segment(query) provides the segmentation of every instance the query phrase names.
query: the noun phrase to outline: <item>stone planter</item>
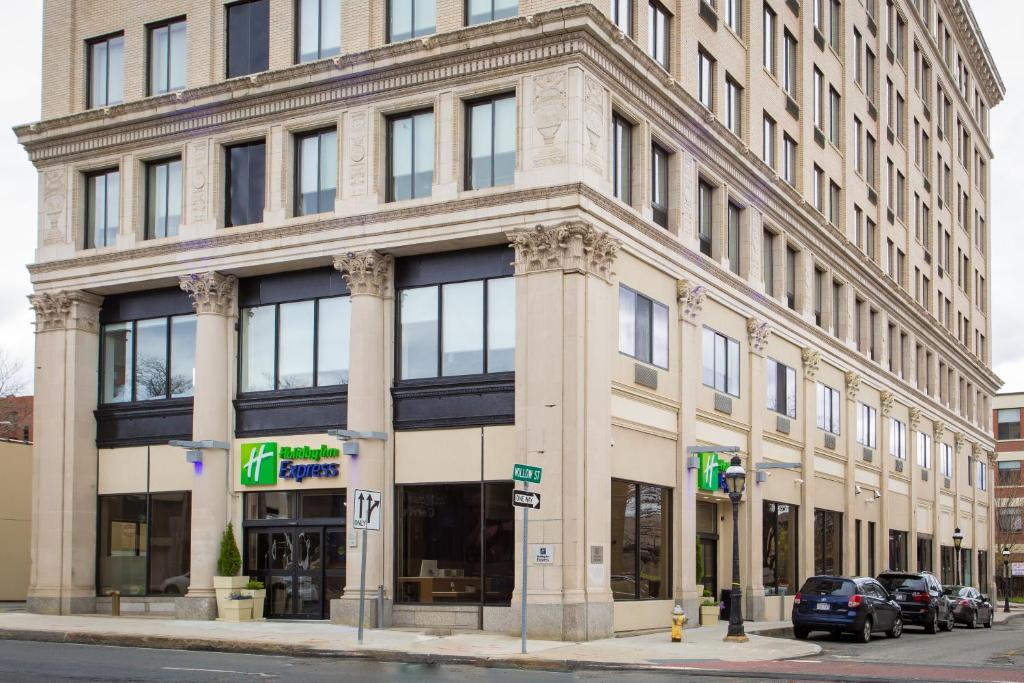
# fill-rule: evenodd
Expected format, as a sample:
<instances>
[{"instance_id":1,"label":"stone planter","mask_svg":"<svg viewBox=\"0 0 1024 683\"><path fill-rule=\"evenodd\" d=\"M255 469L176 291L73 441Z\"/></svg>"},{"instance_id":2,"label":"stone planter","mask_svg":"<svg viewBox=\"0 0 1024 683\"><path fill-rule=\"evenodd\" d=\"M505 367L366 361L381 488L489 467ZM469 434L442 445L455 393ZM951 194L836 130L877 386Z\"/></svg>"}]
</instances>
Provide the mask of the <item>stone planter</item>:
<instances>
[{"instance_id":1,"label":"stone planter","mask_svg":"<svg viewBox=\"0 0 1024 683\"><path fill-rule=\"evenodd\" d=\"M266 589L243 589L241 593L252 598L253 607L252 608L252 620L264 620L264 607L266 595Z\"/></svg>"},{"instance_id":2,"label":"stone planter","mask_svg":"<svg viewBox=\"0 0 1024 683\"><path fill-rule=\"evenodd\" d=\"M224 608L217 620L228 622L239 622L252 620L253 614L253 604L254 600L250 597L245 597L241 599L228 599Z\"/></svg>"},{"instance_id":3,"label":"stone planter","mask_svg":"<svg viewBox=\"0 0 1024 683\"><path fill-rule=\"evenodd\" d=\"M719 608L717 604L712 606L700 606L700 624L703 626L713 626L719 624Z\"/></svg>"},{"instance_id":4,"label":"stone planter","mask_svg":"<svg viewBox=\"0 0 1024 683\"><path fill-rule=\"evenodd\" d=\"M248 583L248 577L242 576L213 576L219 618L224 616L228 608L229 596L233 593L238 593L242 591Z\"/></svg>"}]
</instances>

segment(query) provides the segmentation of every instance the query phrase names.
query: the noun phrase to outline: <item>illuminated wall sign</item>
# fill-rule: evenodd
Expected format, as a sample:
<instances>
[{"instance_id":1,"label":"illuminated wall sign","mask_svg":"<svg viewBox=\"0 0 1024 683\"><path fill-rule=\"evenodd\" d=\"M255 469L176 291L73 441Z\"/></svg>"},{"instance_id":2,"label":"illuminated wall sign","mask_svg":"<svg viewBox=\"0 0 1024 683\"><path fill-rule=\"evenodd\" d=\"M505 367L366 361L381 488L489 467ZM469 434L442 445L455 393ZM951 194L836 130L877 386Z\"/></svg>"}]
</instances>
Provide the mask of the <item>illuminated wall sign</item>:
<instances>
[{"instance_id":1,"label":"illuminated wall sign","mask_svg":"<svg viewBox=\"0 0 1024 683\"><path fill-rule=\"evenodd\" d=\"M705 491L714 491L722 489L722 476L730 463L720 458L716 453L699 453L698 488Z\"/></svg>"},{"instance_id":2,"label":"illuminated wall sign","mask_svg":"<svg viewBox=\"0 0 1024 683\"><path fill-rule=\"evenodd\" d=\"M318 447L300 446L280 446L275 442L260 442L241 445L241 485L246 486L261 486L277 484L279 479L299 482L311 478L334 478L340 475L340 463L320 461L340 458L340 449L322 445Z\"/></svg>"}]
</instances>

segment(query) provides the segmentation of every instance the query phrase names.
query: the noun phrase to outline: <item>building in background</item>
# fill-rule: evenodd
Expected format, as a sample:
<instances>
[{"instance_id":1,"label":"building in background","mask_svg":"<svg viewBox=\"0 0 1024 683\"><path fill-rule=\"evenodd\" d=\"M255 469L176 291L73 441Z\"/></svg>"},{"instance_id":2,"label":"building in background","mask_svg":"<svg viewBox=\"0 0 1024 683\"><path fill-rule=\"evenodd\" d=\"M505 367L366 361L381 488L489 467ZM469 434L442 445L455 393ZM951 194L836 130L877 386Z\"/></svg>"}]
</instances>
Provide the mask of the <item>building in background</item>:
<instances>
[{"instance_id":1,"label":"building in background","mask_svg":"<svg viewBox=\"0 0 1024 683\"><path fill-rule=\"evenodd\" d=\"M1011 576L1011 595L1024 597L1024 478L1021 473L1024 462L1024 439L1021 432L1021 425L1024 408L1024 392L998 394L994 401L993 421L997 455L995 489L996 525L996 545L1000 553L1004 547L1010 548ZM1003 567L999 566L999 576L1003 578ZM1017 564L1015 576L1013 564Z\"/></svg>"},{"instance_id":2,"label":"building in background","mask_svg":"<svg viewBox=\"0 0 1024 683\"><path fill-rule=\"evenodd\" d=\"M990 366L989 109L1002 101L1003 85L967 1L611 0L571 5L544 0L471 0L467 3L250 0L241 2L46 0L42 121L16 129L41 179L37 259L31 268L36 316L36 559L28 607L46 613L90 612L115 588L134 609L212 618L216 547L228 520L240 531L245 573L266 579L268 617L354 619L360 554L366 552L369 587L383 586L385 624L518 630L521 572L527 572L531 635L582 640L664 625L675 601L693 615L705 590L717 596L730 585L732 522L711 457L687 458L689 446L736 446L749 473L740 516L741 570L747 617L776 619L811 573L875 574L886 568L939 570L951 560L953 530L964 530L962 577L987 592L994 574L991 397L1001 385ZM543 467L542 508L531 515L529 561L521 564L522 521L510 504L515 463ZM363 547L347 526L358 488L383 492L383 528ZM343 456L328 430L345 427L388 437L358 441L359 457ZM205 442L199 466L173 440Z\"/></svg>"},{"instance_id":3,"label":"building in background","mask_svg":"<svg viewBox=\"0 0 1024 683\"><path fill-rule=\"evenodd\" d=\"M33 396L12 396L10 397L0 397L0 438L19 441L31 442L33 437L32 431L33 421Z\"/></svg>"}]
</instances>

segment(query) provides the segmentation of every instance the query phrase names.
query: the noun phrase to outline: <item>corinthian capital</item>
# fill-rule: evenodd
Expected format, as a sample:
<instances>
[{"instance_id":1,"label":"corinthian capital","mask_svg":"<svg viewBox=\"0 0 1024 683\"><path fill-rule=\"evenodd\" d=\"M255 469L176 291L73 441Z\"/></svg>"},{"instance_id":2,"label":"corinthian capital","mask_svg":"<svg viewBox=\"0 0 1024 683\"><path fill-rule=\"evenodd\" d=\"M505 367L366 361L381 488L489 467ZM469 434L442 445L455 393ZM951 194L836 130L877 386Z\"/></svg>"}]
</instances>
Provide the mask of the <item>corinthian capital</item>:
<instances>
[{"instance_id":1,"label":"corinthian capital","mask_svg":"<svg viewBox=\"0 0 1024 683\"><path fill-rule=\"evenodd\" d=\"M909 418L909 429L912 431L917 431L921 421L922 413L920 409L915 407L911 407L908 414Z\"/></svg>"},{"instance_id":2,"label":"corinthian capital","mask_svg":"<svg viewBox=\"0 0 1024 683\"><path fill-rule=\"evenodd\" d=\"M66 329L78 329L95 333L98 329L98 317L99 307L102 302L102 297L81 291L74 290L66 291L46 292L29 296L30 304L36 314L36 333Z\"/></svg>"},{"instance_id":3,"label":"corinthian capital","mask_svg":"<svg viewBox=\"0 0 1024 683\"><path fill-rule=\"evenodd\" d=\"M805 376L809 379L814 380L820 368L820 352L809 348L804 348L802 354L803 365Z\"/></svg>"},{"instance_id":4,"label":"corinthian capital","mask_svg":"<svg viewBox=\"0 0 1024 683\"><path fill-rule=\"evenodd\" d=\"M845 375L845 379L847 395L851 400L855 400L858 396L862 380L861 376L857 373L849 370Z\"/></svg>"},{"instance_id":5,"label":"corinthian capital","mask_svg":"<svg viewBox=\"0 0 1024 683\"><path fill-rule=\"evenodd\" d=\"M550 226L539 225L532 229L514 231L507 234L510 244L515 250L515 269L517 275L554 270L592 274L610 282L614 274L612 268L621 244L617 239L598 231L591 225L583 221L573 220Z\"/></svg>"},{"instance_id":6,"label":"corinthian capital","mask_svg":"<svg viewBox=\"0 0 1024 683\"><path fill-rule=\"evenodd\" d=\"M766 351L768 342L771 334L771 329L768 322L751 317L747 319L747 331L751 350L758 354L762 354Z\"/></svg>"},{"instance_id":7,"label":"corinthian capital","mask_svg":"<svg viewBox=\"0 0 1024 683\"><path fill-rule=\"evenodd\" d=\"M364 295L383 296L387 291L390 274L393 264L393 256L370 250L361 252L345 254L334 258L334 267L339 271L346 282L352 295Z\"/></svg>"},{"instance_id":8,"label":"corinthian capital","mask_svg":"<svg viewBox=\"0 0 1024 683\"><path fill-rule=\"evenodd\" d=\"M194 309L199 314L214 314L226 316L233 312L234 301L237 288L237 277L224 274L212 272L194 273L181 276L179 282L180 288L188 294Z\"/></svg>"},{"instance_id":9,"label":"corinthian capital","mask_svg":"<svg viewBox=\"0 0 1024 683\"><path fill-rule=\"evenodd\" d=\"M680 319L695 324L701 315L706 298L707 291L705 286L700 285L696 285L691 281L684 279L677 280L677 297L679 308L679 315Z\"/></svg>"},{"instance_id":10,"label":"corinthian capital","mask_svg":"<svg viewBox=\"0 0 1024 683\"><path fill-rule=\"evenodd\" d=\"M890 417L895 401L895 399L893 392L886 390L880 391L881 410L883 417Z\"/></svg>"},{"instance_id":11,"label":"corinthian capital","mask_svg":"<svg viewBox=\"0 0 1024 683\"><path fill-rule=\"evenodd\" d=\"M934 438L936 442L942 441L941 440L945 434L946 426L945 422L941 421L936 421L933 425Z\"/></svg>"}]
</instances>

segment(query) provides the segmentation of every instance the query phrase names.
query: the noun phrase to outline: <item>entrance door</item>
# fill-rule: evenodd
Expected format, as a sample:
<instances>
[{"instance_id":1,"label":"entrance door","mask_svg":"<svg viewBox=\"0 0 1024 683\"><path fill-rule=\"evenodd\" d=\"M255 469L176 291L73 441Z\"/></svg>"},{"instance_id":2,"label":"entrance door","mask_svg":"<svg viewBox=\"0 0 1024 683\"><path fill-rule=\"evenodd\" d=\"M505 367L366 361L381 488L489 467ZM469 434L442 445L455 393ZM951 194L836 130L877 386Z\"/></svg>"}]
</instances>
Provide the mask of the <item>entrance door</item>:
<instances>
[{"instance_id":1,"label":"entrance door","mask_svg":"<svg viewBox=\"0 0 1024 683\"><path fill-rule=\"evenodd\" d=\"M329 600L340 596L344 586L344 531L340 527L300 526L301 527L248 529L248 541L255 553L249 555L256 563L247 571L264 582L267 590L265 614L268 618L323 619L329 608Z\"/></svg>"}]
</instances>

